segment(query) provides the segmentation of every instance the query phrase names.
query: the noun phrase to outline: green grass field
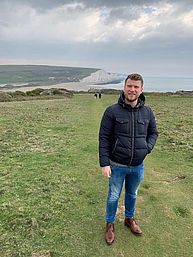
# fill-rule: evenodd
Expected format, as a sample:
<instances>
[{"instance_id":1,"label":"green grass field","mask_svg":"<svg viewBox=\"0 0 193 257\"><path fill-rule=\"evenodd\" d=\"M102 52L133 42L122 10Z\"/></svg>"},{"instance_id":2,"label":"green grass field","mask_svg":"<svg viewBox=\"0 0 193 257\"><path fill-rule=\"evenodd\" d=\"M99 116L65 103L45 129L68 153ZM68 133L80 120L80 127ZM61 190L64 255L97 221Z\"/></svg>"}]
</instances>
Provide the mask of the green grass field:
<instances>
[{"instance_id":1,"label":"green grass field","mask_svg":"<svg viewBox=\"0 0 193 257\"><path fill-rule=\"evenodd\" d=\"M100 120L105 107L117 101L118 96L103 95L102 100L94 99L93 95L76 95L72 98L49 100L0 103L0 257L124 257L193 257L192 251L193 225L193 132L193 98L188 97L162 96L147 96L147 102L153 109L156 115L159 132L159 137L155 148L145 161L145 178L139 190L136 214L136 218L143 230L143 237L135 237L123 224L123 195L121 196L117 218L115 226L116 240L112 246L107 246L104 240L105 218L105 208L108 185L107 178L102 177L98 161L98 132Z\"/></svg>"}]
</instances>

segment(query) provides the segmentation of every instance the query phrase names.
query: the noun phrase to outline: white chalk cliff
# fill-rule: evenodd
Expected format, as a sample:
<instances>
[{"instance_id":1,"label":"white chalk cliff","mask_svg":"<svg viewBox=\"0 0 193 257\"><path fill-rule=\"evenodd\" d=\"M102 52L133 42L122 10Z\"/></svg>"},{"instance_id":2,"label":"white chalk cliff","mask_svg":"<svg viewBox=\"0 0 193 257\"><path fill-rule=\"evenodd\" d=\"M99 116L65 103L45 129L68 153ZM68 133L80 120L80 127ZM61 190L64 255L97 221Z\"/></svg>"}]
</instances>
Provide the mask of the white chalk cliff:
<instances>
[{"instance_id":1,"label":"white chalk cliff","mask_svg":"<svg viewBox=\"0 0 193 257\"><path fill-rule=\"evenodd\" d=\"M90 76L83 78L82 81L83 82L96 84L111 83L115 82L120 81L123 79L123 76L120 75L115 73L110 73L103 70L99 70L95 72L90 74Z\"/></svg>"}]
</instances>

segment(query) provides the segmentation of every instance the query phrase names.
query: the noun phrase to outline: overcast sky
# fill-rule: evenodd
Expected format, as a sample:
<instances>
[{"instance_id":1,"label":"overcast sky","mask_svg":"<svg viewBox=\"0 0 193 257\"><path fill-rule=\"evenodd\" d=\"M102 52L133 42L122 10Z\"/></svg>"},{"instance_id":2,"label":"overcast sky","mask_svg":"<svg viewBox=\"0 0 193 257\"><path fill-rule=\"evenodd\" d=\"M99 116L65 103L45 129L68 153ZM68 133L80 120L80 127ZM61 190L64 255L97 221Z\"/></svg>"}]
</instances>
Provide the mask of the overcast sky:
<instances>
[{"instance_id":1,"label":"overcast sky","mask_svg":"<svg viewBox=\"0 0 193 257\"><path fill-rule=\"evenodd\" d=\"M0 0L0 64L42 64L71 66L92 67L101 68L111 72L124 73L138 72L145 76L166 76L193 77L193 0L187 0L182 1L174 0L162 1L138 0L134 1L124 0L77 0L73 1L63 0Z\"/></svg>"}]
</instances>

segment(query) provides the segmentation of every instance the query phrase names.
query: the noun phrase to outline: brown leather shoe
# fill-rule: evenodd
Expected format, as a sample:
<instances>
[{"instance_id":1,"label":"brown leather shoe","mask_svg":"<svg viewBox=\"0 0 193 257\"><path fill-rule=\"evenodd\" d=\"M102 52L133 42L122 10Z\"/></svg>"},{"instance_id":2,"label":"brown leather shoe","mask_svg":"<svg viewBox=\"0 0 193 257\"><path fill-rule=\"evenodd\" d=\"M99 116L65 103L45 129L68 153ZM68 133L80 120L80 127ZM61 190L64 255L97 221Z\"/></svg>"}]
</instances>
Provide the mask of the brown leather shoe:
<instances>
[{"instance_id":1,"label":"brown leather shoe","mask_svg":"<svg viewBox=\"0 0 193 257\"><path fill-rule=\"evenodd\" d=\"M130 228L131 232L135 234L136 235L142 235L142 231L135 221L134 218L125 218L124 224L129 228Z\"/></svg>"},{"instance_id":2,"label":"brown leather shoe","mask_svg":"<svg viewBox=\"0 0 193 257\"><path fill-rule=\"evenodd\" d=\"M114 232L114 224L112 223L107 223L106 226L105 239L107 244L110 245L114 242L115 237Z\"/></svg>"}]
</instances>

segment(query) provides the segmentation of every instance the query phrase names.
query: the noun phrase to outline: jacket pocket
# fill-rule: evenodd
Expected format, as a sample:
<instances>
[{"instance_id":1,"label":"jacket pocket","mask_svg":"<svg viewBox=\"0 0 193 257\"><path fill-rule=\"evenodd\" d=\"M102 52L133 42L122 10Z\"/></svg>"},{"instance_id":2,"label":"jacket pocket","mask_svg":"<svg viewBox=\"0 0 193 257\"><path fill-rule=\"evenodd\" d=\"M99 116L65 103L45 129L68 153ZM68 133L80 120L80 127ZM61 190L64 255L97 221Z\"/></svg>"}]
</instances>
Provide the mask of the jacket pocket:
<instances>
[{"instance_id":1,"label":"jacket pocket","mask_svg":"<svg viewBox=\"0 0 193 257\"><path fill-rule=\"evenodd\" d=\"M130 130L130 121L129 119L117 118L116 117L115 129L115 133L119 134L120 133L129 134Z\"/></svg>"},{"instance_id":2,"label":"jacket pocket","mask_svg":"<svg viewBox=\"0 0 193 257\"><path fill-rule=\"evenodd\" d=\"M139 135L147 135L148 120L137 120L137 123L138 127L137 125L137 130Z\"/></svg>"},{"instance_id":3,"label":"jacket pocket","mask_svg":"<svg viewBox=\"0 0 193 257\"><path fill-rule=\"evenodd\" d=\"M112 152L113 154L115 151L118 143L118 139L117 139L114 145Z\"/></svg>"}]
</instances>

